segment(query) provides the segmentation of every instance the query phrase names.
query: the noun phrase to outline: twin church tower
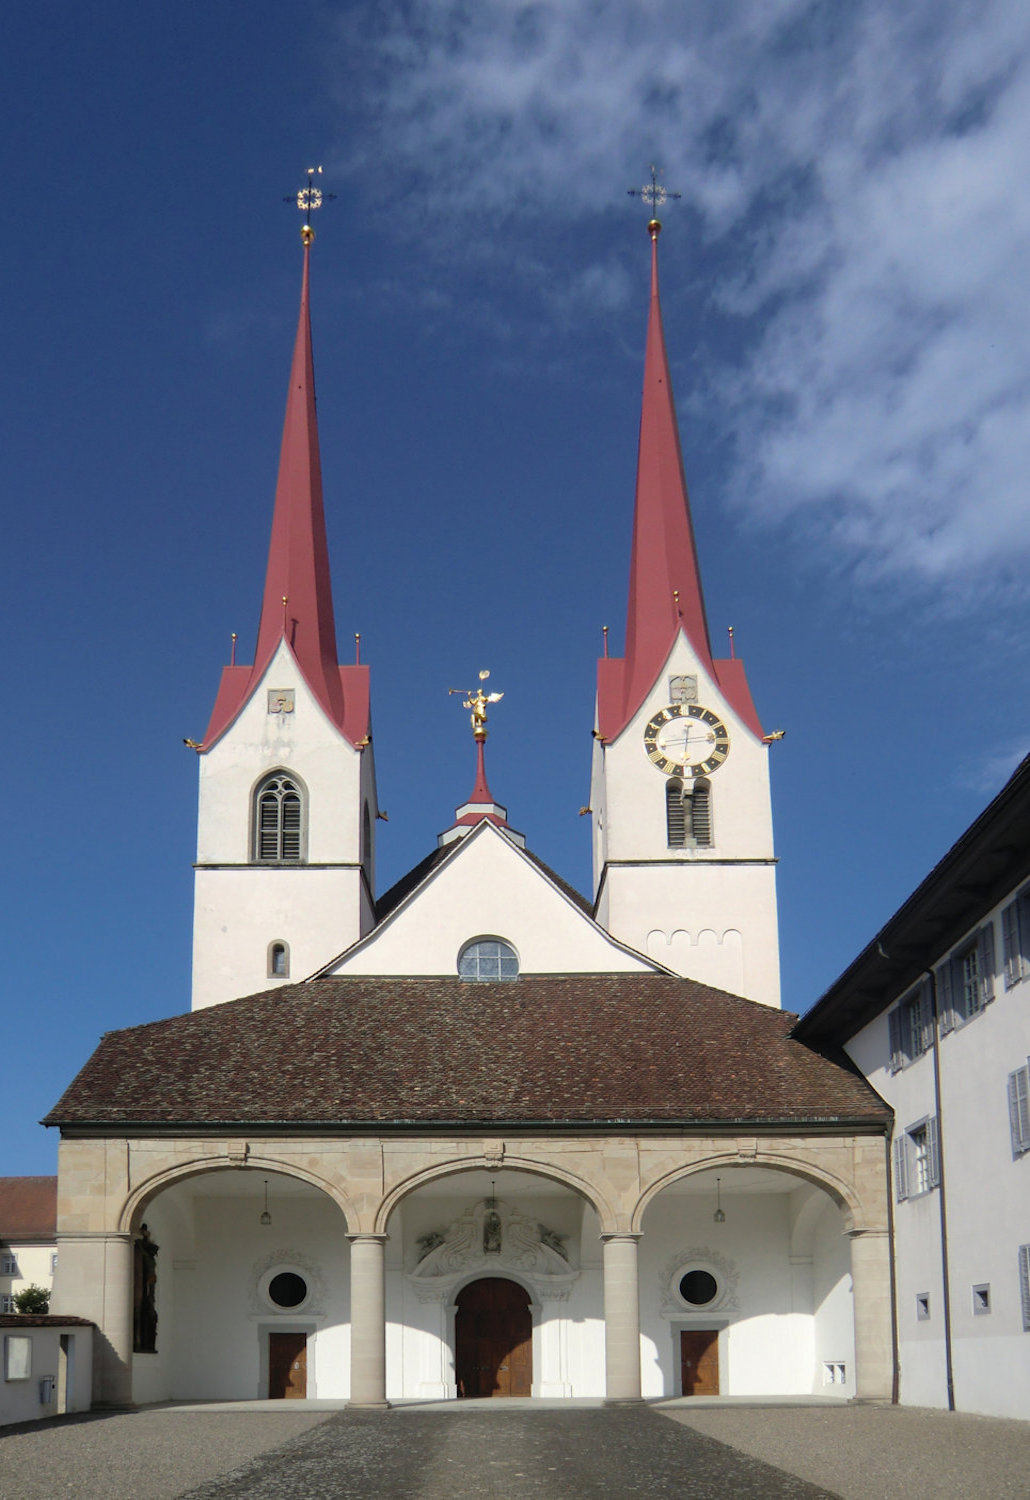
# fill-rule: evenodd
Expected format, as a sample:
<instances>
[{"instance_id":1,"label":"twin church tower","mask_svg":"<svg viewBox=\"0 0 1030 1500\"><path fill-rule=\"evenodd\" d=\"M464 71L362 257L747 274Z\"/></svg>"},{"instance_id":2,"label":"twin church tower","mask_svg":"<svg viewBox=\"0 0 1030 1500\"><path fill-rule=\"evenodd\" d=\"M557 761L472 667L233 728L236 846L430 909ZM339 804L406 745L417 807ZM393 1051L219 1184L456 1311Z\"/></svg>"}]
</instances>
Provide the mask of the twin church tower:
<instances>
[{"instance_id":1,"label":"twin church tower","mask_svg":"<svg viewBox=\"0 0 1030 1500\"><path fill-rule=\"evenodd\" d=\"M594 887L592 917L582 916L621 958L610 966L668 970L770 1005L779 1005L779 973L768 749L740 660L713 658L701 587L659 303L657 219L650 220L650 296L624 656L599 660L591 790ZM211 719L198 750L200 777L193 958L194 1010L348 965L397 905L403 881L376 902L375 881L376 786L368 666L338 664L317 430L310 319L311 229L305 226L300 312L289 385L268 561L254 663L224 667ZM546 880L551 873L528 855L481 778L433 858L452 861L485 821ZM477 882L514 878L506 855L477 873ZM563 953L562 972L578 972L575 942Z\"/></svg>"}]
</instances>

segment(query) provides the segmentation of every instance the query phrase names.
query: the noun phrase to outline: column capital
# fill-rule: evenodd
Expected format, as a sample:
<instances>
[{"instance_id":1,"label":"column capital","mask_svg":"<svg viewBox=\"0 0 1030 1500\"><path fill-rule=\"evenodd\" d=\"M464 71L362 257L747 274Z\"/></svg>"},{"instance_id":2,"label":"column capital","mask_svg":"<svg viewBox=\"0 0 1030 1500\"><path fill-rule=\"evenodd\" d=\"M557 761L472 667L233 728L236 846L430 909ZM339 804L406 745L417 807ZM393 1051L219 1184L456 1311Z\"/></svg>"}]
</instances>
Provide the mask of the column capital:
<instances>
[{"instance_id":1,"label":"column capital","mask_svg":"<svg viewBox=\"0 0 1030 1500\"><path fill-rule=\"evenodd\" d=\"M365 1232L357 1232L355 1233L349 1233L345 1236L350 1244L363 1243L375 1243L384 1245L389 1240L390 1236L385 1233Z\"/></svg>"},{"instance_id":2,"label":"column capital","mask_svg":"<svg viewBox=\"0 0 1030 1500\"><path fill-rule=\"evenodd\" d=\"M621 1242L629 1241L638 1243L643 1237L643 1232L625 1231L614 1231L610 1232L602 1232L599 1236L602 1243Z\"/></svg>"}]
</instances>

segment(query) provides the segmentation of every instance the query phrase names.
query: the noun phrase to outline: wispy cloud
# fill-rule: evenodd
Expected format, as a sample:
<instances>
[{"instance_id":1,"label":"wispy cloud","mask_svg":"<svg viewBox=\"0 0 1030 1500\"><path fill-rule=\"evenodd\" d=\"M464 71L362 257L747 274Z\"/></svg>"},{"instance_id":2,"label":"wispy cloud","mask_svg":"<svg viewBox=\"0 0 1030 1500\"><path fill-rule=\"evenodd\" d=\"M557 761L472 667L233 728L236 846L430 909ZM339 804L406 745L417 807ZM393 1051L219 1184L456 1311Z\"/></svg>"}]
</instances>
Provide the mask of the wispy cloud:
<instances>
[{"instance_id":1,"label":"wispy cloud","mask_svg":"<svg viewBox=\"0 0 1030 1500\"><path fill-rule=\"evenodd\" d=\"M714 351L708 373L738 432L735 490L739 504L770 521L803 523L848 564L875 578L906 578L958 598L1012 578L1030 554L1030 298L1030 197L1025 190L1026 141L1030 138L1030 10L1004 0L861 0L847 7L808 0L637 0L552 0L528 5L509 0L408 0L346 18L348 88L364 122L350 166L368 172L384 147L426 229L429 254L478 213L496 226L492 253L539 283L539 245L528 247L542 217L597 218L597 182L632 181L655 154L683 192L722 268L711 295L740 332L733 359ZM602 254L587 269L550 284L554 312L590 297L614 307L627 293L624 277Z\"/></svg>"}]
</instances>

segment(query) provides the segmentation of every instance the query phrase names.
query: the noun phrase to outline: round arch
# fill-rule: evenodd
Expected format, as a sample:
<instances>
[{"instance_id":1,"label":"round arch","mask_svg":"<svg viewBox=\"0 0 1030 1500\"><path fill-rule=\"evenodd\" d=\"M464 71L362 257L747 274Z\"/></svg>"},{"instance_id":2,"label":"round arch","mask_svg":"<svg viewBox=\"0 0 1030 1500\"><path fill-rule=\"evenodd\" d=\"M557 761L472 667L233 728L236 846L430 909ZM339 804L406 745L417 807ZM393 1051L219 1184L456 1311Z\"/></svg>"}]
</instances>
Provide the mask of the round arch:
<instances>
[{"instance_id":1,"label":"round arch","mask_svg":"<svg viewBox=\"0 0 1030 1500\"><path fill-rule=\"evenodd\" d=\"M302 1181L323 1193L334 1203L344 1218L345 1232L352 1232L359 1222L358 1213L345 1194L321 1176L291 1162L285 1162L274 1157L249 1155L245 1163L237 1163L224 1156L193 1160L156 1172L131 1191L126 1198L119 1213L117 1233L136 1234L148 1205L163 1191L188 1179L217 1172L232 1171L275 1173Z\"/></svg>"},{"instance_id":2,"label":"round arch","mask_svg":"<svg viewBox=\"0 0 1030 1500\"><path fill-rule=\"evenodd\" d=\"M836 1203L844 1218L844 1232L848 1233L864 1224L866 1216L861 1201L852 1185L838 1176L805 1160L784 1154L760 1150L743 1162L736 1151L708 1157L704 1160L671 1169L642 1192L634 1208L631 1221L633 1233L642 1233L643 1217L649 1205L668 1187L689 1177L718 1170L731 1170L736 1167L747 1166L763 1167L799 1179L822 1190Z\"/></svg>"},{"instance_id":3,"label":"round arch","mask_svg":"<svg viewBox=\"0 0 1030 1500\"><path fill-rule=\"evenodd\" d=\"M586 1200L597 1215L601 1226L600 1233L614 1232L616 1220L613 1210L598 1188L566 1169L520 1157L506 1156L497 1163L486 1162L483 1157L450 1159L419 1171L395 1185L383 1199L377 1211L373 1233L384 1234L390 1216L403 1200L420 1187L444 1177L495 1167L497 1172L517 1171L563 1184Z\"/></svg>"}]
</instances>

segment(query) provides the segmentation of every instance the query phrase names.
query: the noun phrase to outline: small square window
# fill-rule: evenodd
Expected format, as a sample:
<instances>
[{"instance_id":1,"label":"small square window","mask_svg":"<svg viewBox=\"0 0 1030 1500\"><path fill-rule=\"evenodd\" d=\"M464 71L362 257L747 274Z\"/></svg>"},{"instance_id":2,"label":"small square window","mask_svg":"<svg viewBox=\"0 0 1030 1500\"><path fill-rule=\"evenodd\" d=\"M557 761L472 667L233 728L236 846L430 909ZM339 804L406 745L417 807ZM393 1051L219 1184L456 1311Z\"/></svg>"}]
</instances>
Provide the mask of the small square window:
<instances>
[{"instance_id":1,"label":"small square window","mask_svg":"<svg viewBox=\"0 0 1030 1500\"><path fill-rule=\"evenodd\" d=\"M982 1315L989 1314L991 1310L990 1297L990 1284L980 1284L972 1286L972 1308L974 1315Z\"/></svg>"},{"instance_id":2,"label":"small square window","mask_svg":"<svg viewBox=\"0 0 1030 1500\"><path fill-rule=\"evenodd\" d=\"M18 1276L18 1266L17 1257L11 1253L0 1254L0 1275Z\"/></svg>"},{"instance_id":3,"label":"small square window","mask_svg":"<svg viewBox=\"0 0 1030 1500\"><path fill-rule=\"evenodd\" d=\"M929 1293L918 1293L916 1296L916 1317L918 1321L926 1321L930 1320L930 1297Z\"/></svg>"},{"instance_id":4,"label":"small square window","mask_svg":"<svg viewBox=\"0 0 1030 1500\"><path fill-rule=\"evenodd\" d=\"M17 1311L13 1293L0 1294L0 1314L13 1314Z\"/></svg>"},{"instance_id":5,"label":"small square window","mask_svg":"<svg viewBox=\"0 0 1030 1500\"><path fill-rule=\"evenodd\" d=\"M825 1362L823 1367L824 1371L823 1385L841 1385L846 1384L846 1366L844 1362Z\"/></svg>"}]
</instances>

